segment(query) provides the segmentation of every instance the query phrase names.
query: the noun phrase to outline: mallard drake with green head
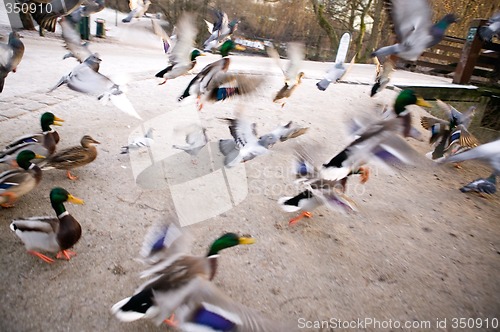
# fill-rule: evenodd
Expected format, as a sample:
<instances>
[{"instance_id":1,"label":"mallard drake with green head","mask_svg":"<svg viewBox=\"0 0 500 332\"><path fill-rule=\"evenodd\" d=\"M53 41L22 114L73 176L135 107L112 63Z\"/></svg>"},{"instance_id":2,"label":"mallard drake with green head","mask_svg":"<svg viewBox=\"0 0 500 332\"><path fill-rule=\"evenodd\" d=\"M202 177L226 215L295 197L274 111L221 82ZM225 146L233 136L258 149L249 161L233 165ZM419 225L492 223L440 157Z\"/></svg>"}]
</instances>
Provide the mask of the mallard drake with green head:
<instances>
[{"instance_id":1,"label":"mallard drake with green head","mask_svg":"<svg viewBox=\"0 0 500 332\"><path fill-rule=\"evenodd\" d=\"M237 73L228 73L230 62L230 58L226 57L212 63L203 68L191 81L186 88L184 92L178 99L178 102L192 95L196 95L197 99L197 106L200 111L203 107L203 100L214 102L225 100L240 95L250 94L255 91L263 81L262 77L255 75L248 75Z\"/></svg>"},{"instance_id":2,"label":"mallard drake with green head","mask_svg":"<svg viewBox=\"0 0 500 332\"><path fill-rule=\"evenodd\" d=\"M412 127L412 123L410 110L406 107L412 105L416 105L424 107L433 107L421 97L416 95L414 91L409 89L405 89L400 92L396 98L394 104L393 108L391 112L384 113L390 117L397 117L402 125L402 130L400 133L403 137L407 137L420 138L420 132L416 128Z\"/></svg>"},{"instance_id":3,"label":"mallard drake with green head","mask_svg":"<svg viewBox=\"0 0 500 332\"><path fill-rule=\"evenodd\" d=\"M196 58L201 55L205 55L193 47L197 32L196 28L193 23L193 19L189 14L184 14L180 19L177 25L177 41L169 57L169 66L157 73L154 77L162 78L165 80L159 85L166 83L167 79L172 79L188 73L196 64Z\"/></svg>"},{"instance_id":4,"label":"mallard drake with green head","mask_svg":"<svg viewBox=\"0 0 500 332\"><path fill-rule=\"evenodd\" d=\"M232 326L234 331L250 330L252 326L254 331L280 331L268 326L267 330L263 328L265 320L223 295L210 281L215 275L217 267L217 261L220 251L238 245L254 243L254 239L249 237L243 237L233 233L226 233L214 241L210 247L206 256L194 256L186 252L187 246L187 237L180 229L173 224L164 224L153 228L146 237L145 243L141 251L142 258L151 267L141 275L153 277L137 290L134 295L118 302L111 309L114 315L119 319L127 322L143 318L147 318L159 325L167 319L171 314L175 314L177 322L167 321L185 331L187 324L220 330L216 328L221 321L225 321Z\"/></svg>"},{"instance_id":5,"label":"mallard drake with green head","mask_svg":"<svg viewBox=\"0 0 500 332\"><path fill-rule=\"evenodd\" d=\"M63 188L56 187L51 190L50 195L51 204L56 214L56 218L49 216L24 218L13 220L10 226L11 230L22 240L29 253L39 258L48 263L54 263L53 259L39 252L40 251L53 253L57 253L56 258L69 259L76 254L68 249L72 247L77 243L81 236L82 230L80 225L77 220L66 211L64 203L69 202L76 204L84 204L84 201L72 195Z\"/></svg>"},{"instance_id":6,"label":"mallard drake with green head","mask_svg":"<svg viewBox=\"0 0 500 332\"><path fill-rule=\"evenodd\" d=\"M232 40L231 39L227 39L219 48L219 53L223 56L221 57L225 57L229 56L229 53L234 50L243 51L246 49L244 46L238 44Z\"/></svg>"},{"instance_id":7,"label":"mallard drake with green head","mask_svg":"<svg viewBox=\"0 0 500 332\"><path fill-rule=\"evenodd\" d=\"M278 205L286 212L294 212L303 211L300 215L290 220L288 225L293 225L304 217L311 218L312 214L311 211L320 206L325 205L330 209L342 212L352 212L357 210L356 203L345 194L348 177L357 174L361 175L361 183L363 184L368 181L369 175L369 169L365 165L354 168L344 177L337 180L328 180L322 177L321 170L315 167L312 159L309 155L308 151L314 151L314 149L307 148L303 148L296 151L296 158L292 169L297 179L295 182L301 186L303 191L293 197L282 197L278 199Z\"/></svg>"},{"instance_id":8,"label":"mallard drake with green head","mask_svg":"<svg viewBox=\"0 0 500 332\"><path fill-rule=\"evenodd\" d=\"M101 144L89 135L84 135L81 140L81 146L75 146L60 151L47 158L41 167L43 170L54 169L67 170L67 177L71 180L75 180L78 178L70 173L70 170L79 167L89 164L97 158L97 148L92 144Z\"/></svg>"},{"instance_id":9,"label":"mallard drake with green head","mask_svg":"<svg viewBox=\"0 0 500 332\"><path fill-rule=\"evenodd\" d=\"M27 150L20 152L17 156L16 161L20 168L9 170L0 174L0 206L4 207L13 207L14 202L20 197L30 192L40 183L42 176L42 171L37 165L31 162L31 160L44 158L42 155L38 155L31 151Z\"/></svg>"},{"instance_id":10,"label":"mallard drake with green head","mask_svg":"<svg viewBox=\"0 0 500 332\"><path fill-rule=\"evenodd\" d=\"M14 161L19 153L24 150L29 150L45 157L47 157L54 153L56 149L56 145L60 139L59 134L51 127L52 125L61 126L64 121L50 112L47 112L41 115L41 123L42 133L27 135L20 137L8 144L0 154L0 162L10 162Z\"/></svg>"}]
</instances>

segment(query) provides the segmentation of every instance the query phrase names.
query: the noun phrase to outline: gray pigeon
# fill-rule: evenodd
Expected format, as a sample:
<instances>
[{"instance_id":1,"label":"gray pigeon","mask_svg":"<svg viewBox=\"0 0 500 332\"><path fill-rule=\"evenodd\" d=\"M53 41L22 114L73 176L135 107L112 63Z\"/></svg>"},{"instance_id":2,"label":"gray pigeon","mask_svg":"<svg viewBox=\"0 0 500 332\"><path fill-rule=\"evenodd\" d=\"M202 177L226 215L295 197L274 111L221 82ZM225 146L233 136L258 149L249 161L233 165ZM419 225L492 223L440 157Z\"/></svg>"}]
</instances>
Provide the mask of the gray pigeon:
<instances>
[{"instance_id":1,"label":"gray pigeon","mask_svg":"<svg viewBox=\"0 0 500 332\"><path fill-rule=\"evenodd\" d=\"M281 125L276 128L271 132L260 137L259 140L265 144L262 144L268 148L275 144L278 140L282 142L292 138L295 138L302 135L307 132L308 128L304 127L293 126L293 122L291 121L285 125Z\"/></svg>"},{"instance_id":2,"label":"gray pigeon","mask_svg":"<svg viewBox=\"0 0 500 332\"><path fill-rule=\"evenodd\" d=\"M229 128L234 140L228 139L221 139L219 142L220 151L224 154L225 158L224 162L225 166L230 167L235 166L241 162L246 162L258 156L269 152L268 148L272 143L267 136L261 139L257 138L256 123L251 123L239 116L239 117L235 119L225 118L230 124Z\"/></svg>"},{"instance_id":3,"label":"gray pigeon","mask_svg":"<svg viewBox=\"0 0 500 332\"><path fill-rule=\"evenodd\" d=\"M148 0L129 0L129 6L131 10L127 16L123 19L122 20L123 23L127 23L131 22L133 18L139 18L143 16L147 11L152 1Z\"/></svg>"},{"instance_id":4,"label":"gray pigeon","mask_svg":"<svg viewBox=\"0 0 500 332\"><path fill-rule=\"evenodd\" d=\"M318 89L322 91L325 91L332 82L334 83L341 79L349 70L352 66L355 60L354 56L351 61L350 66L346 68L345 64L341 61L334 64L328 71L324 78L316 84Z\"/></svg>"},{"instance_id":5,"label":"gray pigeon","mask_svg":"<svg viewBox=\"0 0 500 332\"><path fill-rule=\"evenodd\" d=\"M416 61L426 48L432 47L440 42L444 36L446 30L449 25L457 21L456 17L452 14L447 14L439 21L433 25L431 20L432 16L431 9L427 0L415 0L411 1L403 0L391 0L392 7L389 8L397 39L397 43L393 45L380 48L371 54L381 59L390 54L394 54L403 59L410 61Z\"/></svg>"},{"instance_id":6,"label":"gray pigeon","mask_svg":"<svg viewBox=\"0 0 500 332\"><path fill-rule=\"evenodd\" d=\"M58 22L61 26L62 30L62 36L65 42L65 47L71 52L65 55L63 59L70 57L76 58L80 63L84 63L84 62L96 72L100 71L99 70L101 60L98 53L92 53L89 49L87 43L83 44L79 34L69 20L63 18Z\"/></svg>"},{"instance_id":7,"label":"gray pigeon","mask_svg":"<svg viewBox=\"0 0 500 332\"><path fill-rule=\"evenodd\" d=\"M141 120L141 118L123 92L120 87L104 75L94 70L87 60L78 65L67 75L62 77L60 80L49 92L53 91L65 83L71 90L98 96L98 100L105 102L110 101L122 111Z\"/></svg>"},{"instance_id":8,"label":"gray pigeon","mask_svg":"<svg viewBox=\"0 0 500 332\"><path fill-rule=\"evenodd\" d=\"M486 25L479 28L479 34L480 38L484 41L491 42L493 37L496 36L498 37L500 34L500 12L498 13L497 13L491 17Z\"/></svg>"},{"instance_id":9,"label":"gray pigeon","mask_svg":"<svg viewBox=\"0 0 500 332\"><path fill-rule=\"evenodd\" d=\"M22 59L24 52L24 44L21 42L19 34L16 32L11 32L9 35L9 40L7 44L0 44L0 94L3 90L5 79L10 72L16 72L17 67Z\"/></svg>"},{"instance_id":10,"label":"gray pigeon","mask_svg":"<svg viewBox=\"0 0 500 332\"><path fill-rule=\"evenodd\" d=\"M443 160L443 162L450 162L454 163L472 159L476 159L485 161L489 163L493 169L495 175L500 175L500 140L496 140L469 150L462 153L459 153Z\"/></svg>"},{"instance_id":11,"label":"gray pigeon","mask_svg":"<svg viewBox=\"0 0 500 332\"><path fill-rule=\"evenodd\" d=\"M138 149L144 147L148 147L154 144L153 135L153 128L149 128L145 135L143 136L134 138L128 145L121 147L122 151L121 154L126 154L128 153L130 149Z\"/></svg>"},{"instance_id":12,"label":"gray pigeon","mask_svg":"<svg viewBox=\"0 0 500 332\"><path fill-rule=\"evenodd\" d=\"M493 172L487 179L481 178L477 179L464 186L459 190L462 192L477 192L481 194L483 193L486 194L494 194L496 191L496 176Z\"/></svg>"},{"instance_id":13,"label":"gray pigeon","mask_svg":"<svg viewBox=\"0 0 500 332\"><path fill-rule=\"evenodd\" d=\"M192 156L196 156L203 147L208 143L208 139L206 135L206 129L197 125L193 125L188 128L188 132L185 139L187 145L173 145L173 148L183 150Z\"/></svg>"},{"instance_id":14,"label":"gray pigeon","mask_svg":"<svg viewBox=\"0 0 500 332\"><path fill-rule=\"evenodd\" d=\"M105 7L105 0L85 0L80 7L67 16L70 21L74 24L78 24L80 21L82 17L88 17L92 14L102 11Z\"/></svg>"},{"instance_id":15,"label":"gray pigeon","mask_svg":"<svg viewBox=\"0 0 500 332\"><path fill-rule=\"evenodd\" d=\"M239 21L237 18L229 22L227 14L224 12L218 10L214 12L216 17L216 21L212 24L205 20L206 23L211 34L209 38L203 43L204 51L209 52L230 37L237 28Z\"/></svg>"}]
</instances>

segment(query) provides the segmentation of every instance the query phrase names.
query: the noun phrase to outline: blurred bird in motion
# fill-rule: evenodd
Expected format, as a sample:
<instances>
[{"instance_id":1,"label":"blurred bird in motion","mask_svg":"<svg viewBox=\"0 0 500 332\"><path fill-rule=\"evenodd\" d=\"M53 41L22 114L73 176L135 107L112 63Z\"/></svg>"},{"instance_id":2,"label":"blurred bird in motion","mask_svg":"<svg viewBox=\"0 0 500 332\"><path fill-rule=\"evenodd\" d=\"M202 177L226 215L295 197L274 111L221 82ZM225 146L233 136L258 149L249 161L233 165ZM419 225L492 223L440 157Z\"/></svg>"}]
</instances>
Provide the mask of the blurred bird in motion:
<instances>
[{"instance_id":1,"label":"blurred bird in motion","mask_svg":"<svg viewBox=\"0 0 500 332\"><path fill-rule=\"evenodd\" d=\"M196 156L203 147L208 143L208 139L206 133L206 129L196 124L193 124L185 128L186 133L185 140L186 145L180 145L174 144L173 148L182 150L192 156Z\"/></svg>"},{"instance_id":2,"label":"blurred bird in motion","mask_svg":"<svg viewBox=\"0 0 500 332\"><path fill-rule=\"evenodd\" d=\"M149 147L153 145L154 144L153 135L153 128L149 128L144 136L134 138L134 139L130 141L128 145L124 146L121 147L122 151L121 154L128 154L130 149L139 149L145 147Z\"/></svg>"},{"instance_id":3,"label":"blurred bird in motion","mask_svg":"<svg viewBox=\"0 0 500 332\"><path fill-rule=\"evenodd\" d=\"M429 143L434 145L434 150L427 156L434 160L461 152L479 145L479 141L467 130L474 114L476 107L472 106L464 113L460 112L452 106L437 99L437 105L445 112L445 116L448 117L448 121L425 116L421 116L421 123L423 128L431 131L431 135Z\"/></svg>"},{"instance_id":4,"label":"blurred bird in motion","mask_svg":"<svg viewBox=\"0 0 500 332\"><path fill-rule=\"evenodd\" d=\"M238 19L233 19L230 23L226 13L220 10L216 10L212 12L216 18L213 24L205 20L209 33L211 34L207 40L203 44L203 49L205 52L209 52L213 49L217 48L231 36L237 29L239 21Z\"/></svg>"},{"instance_id":5,"label":"blurred bird in motion","mask_svg":"<svg viewBox=\"0 0 500 332\"><path fill-rule=\"evenodd\" d=\"M129 5L130 11L128 15L124 18L122 20L123 23L127 23L131 22L133 18L140 18L145 15L145 14L149 8L151 1L149 0L129 0Z\"/></svg>"},{"instance_id":6,"label":"blurred bird in motion","mask_svg":"<svg viewBox=\"0 0 500 332\"><path fill-rule=\"evenodd\" d=\"M182 95L178 97L178 102L192 95L196 95L196 102L199 110L203 109L203 103L206 101L214 102L226 100L238 96L248 95L256 91L263 81L263 77L259 75L254 75L235 73L228 73L230 62L230 58L225 57L208 65L199 72L190 82L184 91Z\"/></svg>"},{"instance_id":7,"label":"blurred bird in motion","mask_svg":"<svg viewBox=\"0 0 500 332\"><path fill-rule=\"evenodd\" d=\"M0 43L0 94L3 90L5 80L7 76L10 72L16 72L18 66L21 61L24 54L24 45L20 39L21 37L18 33L13 31L9 35L9 39L7 44Z\"/></svg>"},{"instance_id":8,"label":"blurred bird in motion","mask_svg":"<svg viewBox=\"0 0 500 332\"><path fill-rule=\"evenodd\" d=\"M194 48L194 44L197 32L193 22L193 18L191 15L184 13L177 23L177 32L175 45L169 55L169 65L164 69L157 73L156 73L155 77L162 78L165 80L160 85L165 83L169 79L173 79L189 72L196 64L196 58L201 55L203 55L200 51Z\"/></svg>"},{"instance_id":9,"label":"blurred bird in motion","mask_svg":"<svg viewBox=\"0 0 500 332\"><path fill-rule=\"evenodd\" d=\"M500 34L500 12L494 14L489 20L486 25L479 28L479 34L480 38L484 41L491 42L493 37L497 37L498 38Z\"/></svg>"},{"instance_id":10,"label":"blurred bird in motion","mask_svg":"<svg viewBox=\"0 0 500 332\"><path fill-rule=\"evenodd\" d=\"M304 73L300 69L305 56L304 44L292 42L287 44L287 54L289 61L286 67L282 65L279 54L273 46L266 47L266 50L269 56L274 59L280 69L282 70L285 80L284 86L278 91L273 100L273 102L280 103L283 108L287 98L289 98L297 87L301 84Z\"/></svg>"},{"instance_id":11,"label":"blurred bird in motion","mask_svg":"<svg viewBox=\"0 0 500 332\"><path fill-rule=\"evenodd\" d=\"M431 9L427 0L415 0L411 1L401 0L391 0L387 9L392 20L397 43L390 46L382 47L373 52L371 56L376 56L384 63L383 59L388 55L394 54L403 59L410 61L416 61L426 48L432 47L440 42L443 38L448 27L453 23L457 22L457 17L453 14L447 14L440 20L432 25L432 14Z\"/></svg>"},{"instance_id":12,"label":"blurred bird in motion","mask_svg":"<svg viewBox=\"0 0 500 332\"><path fill-rule=\"evenodd\" d=\"M460 188L460 191L464 193L471 192L475 192L480 194L480 195L484 194L491 195L496 192L496 174L492 173L488 178L480 178L475 180Z\"/></svg>"}]
</instances>

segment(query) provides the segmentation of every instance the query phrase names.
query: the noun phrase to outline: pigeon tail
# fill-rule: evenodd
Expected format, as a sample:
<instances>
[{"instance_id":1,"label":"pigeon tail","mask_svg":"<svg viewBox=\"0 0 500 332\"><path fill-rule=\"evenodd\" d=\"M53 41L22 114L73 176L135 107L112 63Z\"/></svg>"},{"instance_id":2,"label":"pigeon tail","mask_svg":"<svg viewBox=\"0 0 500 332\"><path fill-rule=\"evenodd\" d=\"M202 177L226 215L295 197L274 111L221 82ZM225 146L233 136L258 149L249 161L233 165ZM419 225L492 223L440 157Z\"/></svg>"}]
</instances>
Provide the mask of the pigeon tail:
<instances>
[{"instance_id":1,"label":"pigeon tail","mask_svg":"<svg viewBox=\"0 0 500 332\"><path fill-rule=\"evenodd\" d=\"M376 56L379 60L384 58L389 55L393 54L397 54L401 52L401 48L400 44L395 44L393 45L380 48L372 53L370 57L374 57ZM385 61L379 61L383 63Z\"/></svg>"},{"instance_id":2,"label":"pigeon tail","mask_svg":"<svg viewBox=\"0 0 500 332\"><path fill-rule=\"evenodd\" d=\"M327 79L323 79L316 84L318 89L322 91L325 91L331 82L331 81Z\"/></svg>"},{"instance_id":3,"label":"pigeon tail","mask_svg":"<svg viewBox=\"0 0 500 332\"><path fill-rule=\"evenodd\" d=\"M232 151L236 149L236 143L233 141L235 140L227 139L221 139L219 142L219 148L220 150L223 154L225 156L229 155Z\"/></svg>"},{"instance_id":4,"label":"pigeon tail","mask_svg":"<svg viewBox=\"0 0 500 332\"><path fill-rule=\"evenodd\" d=\"M49 93L52 92L59 87L64 84L67 83L68 77L69 76L63 76L55 86L48 91Z\"/></svg>"},{"instance_id":5,"label":"pigeon tail","mask_svg":"<svg viewBox=\"0 0 500 332\"><path fill-rule=\"evenodd\" d=\"M495 34L495 31L494 31L487 26L483 26L479 28L479 34L480 38L484 41L491 42L492 39Z\"/></svg>"}]
</instances>

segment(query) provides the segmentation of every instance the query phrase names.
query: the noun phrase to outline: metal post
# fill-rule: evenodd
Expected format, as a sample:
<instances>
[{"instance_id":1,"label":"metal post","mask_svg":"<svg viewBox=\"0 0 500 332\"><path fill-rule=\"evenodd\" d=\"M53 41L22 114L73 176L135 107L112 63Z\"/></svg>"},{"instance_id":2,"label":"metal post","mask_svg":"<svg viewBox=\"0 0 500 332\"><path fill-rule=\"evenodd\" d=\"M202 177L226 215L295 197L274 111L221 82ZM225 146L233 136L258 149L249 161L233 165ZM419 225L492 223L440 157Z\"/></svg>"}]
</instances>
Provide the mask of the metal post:
<instances>
[{"instance_id":1,"label":"metal post","mask_svg":"<svg viewBox=\"0 0 500 332\"><path fill-rule=\"evenodd\" d=\"M488 21L483 19L477 19L473 20L467 33L466 39L459 62L455 71L453 81L454 84L465 84L469 83L471 77L478 57L483 43L479 36L478 31L480 26L484 25Z\"/></svg>"}]
</instances>

